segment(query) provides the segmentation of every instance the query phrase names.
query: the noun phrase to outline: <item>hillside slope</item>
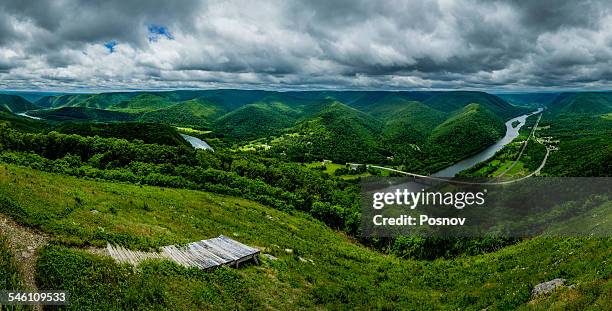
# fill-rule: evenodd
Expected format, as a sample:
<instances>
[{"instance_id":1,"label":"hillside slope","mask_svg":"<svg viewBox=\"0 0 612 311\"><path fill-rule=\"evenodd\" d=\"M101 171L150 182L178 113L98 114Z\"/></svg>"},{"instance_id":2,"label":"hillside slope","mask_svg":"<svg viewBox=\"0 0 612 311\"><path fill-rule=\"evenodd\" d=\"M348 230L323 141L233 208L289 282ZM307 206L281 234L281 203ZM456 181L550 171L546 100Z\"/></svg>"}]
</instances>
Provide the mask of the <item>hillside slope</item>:
<instances>
[{"instance_id":1,"label":"hillside slope","mask_svg":"<svg viewBox=\"0 0 612 311\"><path fill-rule=\"evenodd\" d=\"M153 306L175 309L255 308L268 309L481 309L512 309L534 307L545 309L560 305L576 309L603 309L611 297L609 271L603 263L611 257L611 239L570 239L534 238L490 254L432 261L407 260L381 254L360 245L299 213L289 214L245 200L203 192L84 180L2 164L0 168L0 210L5 211L8 203L19 210L17 220L39 228L56 238L57 245L42 249L37 269L37 281L41 289L59 288L71 291L72 305L92 309L146 309ZM103 246L108 241L115 243L136 238L142 245L181 243L218 236L224 234L275 256L275 261L261 255L261 265L246 265L238 270L226 268L203 272L185 269L169 263L151 262L136 270L118 265L108 258L73 248L90 243ZM549 296L530 301L533 285L562 276L577 288L563 288Z\"/></svg>"},{"instance_id":2,"label":"hillside slope","mask_svg":"<svg viewBox=\"0 0 612 311\"><path fill-rule=\"evenodd\" d=\"M248 104L229 113L224 115L215 121L214 128L219 132L224 134L229 138L241 140L248 140L277 134L281 130L292 126L296 120L294 116L273 106L264 104Z\"/></svg>"},{"instance_id":3,"label":"hillside slope","mask_svg":"<svg viewBox=\"0 0 612 311\"><path fill-rule=\"evenodd\" d=\"M202 128L208 126L219 116L228 111L225 108L209 101L198 98L178 103L166 108L145 112L139 119L146 122L153 122L177 125L178 126L186 126L198 128Z\"/></svg>"},{"instance_id":4,"label":"hillside slope","mask_svg":"<svg viewBox=\"0 0 612 311\"><path fill-rule=\"evenodd\" d=\"M581 93L561 93L554 101L549 104L549 113L554 114L602 114L612 112L612 92L583 92Z\"/></svg>"},{"instance_id":5,"label":"hillside slope","mask_svg":"<svg viewBox=\"0 0 612 311\"><path fill-rule=\"evenodd\" d=\"M136 120L137 115L123 112L100 109L79 107L61 107L63 108L50 109L33 111L29 112L29 115L53 121L92 121L111 122L132 121Z\"/></svg>"},{"instance_id":6,"label":"hillside slope","mask_svg":"<svg viewBox=\"0 0 612 311\"><path fill-rule=\"evenodd\" d=\"M476 153L494 143L504 135L505 131L504 121L498 116L489 110L478 104L473 103L466 106L434 129L431 134L427 139L425 149L430 156L427 161L436 166L442 168L468 156Z\"/></svg>"},{"instance_id":7,"label":"hillside slope","mask_svg":"<svg viewBox=\"0 0 612 311\"><path fill-rule=\"evenodd\" d=\"M462 91L452 91L448 92L440 92L422 103L440 111L451 112L460 109L472 103L476 103L489 110L500 117L505 120L516 116L527 111L523 108L513 106L497 96L482 92Z\"/></svg>"},{"instance_id":8,"label":"hillside slope","mask_svg":"<svg viewBox=\"0 0 612 311\"><path fill-rule=\"evenodd\" d=\"M367 114L336 101L331 101L322 111L305 119L288 131L293 134L289 137L285 137L282 143L278 148L282 149L288 157L298 160L304 157L311 159L329 159L339 163L350 162L376 162L384 159L383 150L379 145L378 140L381 134L383 124L378 120Z\"/></svg>"},{"instance_id":9,"label":"hillside slope","mask_svg":"<svg viewBox=\"0 0 612 311\"><path fill-rule=\"evenodd\" d=\"M40 109L40 107L32 103L21 97L16 95L12 95L0 94L0 111L3 110L7 112L14 113L18 113L27 111L32 110Z\"/></svg>"}]
</instances>

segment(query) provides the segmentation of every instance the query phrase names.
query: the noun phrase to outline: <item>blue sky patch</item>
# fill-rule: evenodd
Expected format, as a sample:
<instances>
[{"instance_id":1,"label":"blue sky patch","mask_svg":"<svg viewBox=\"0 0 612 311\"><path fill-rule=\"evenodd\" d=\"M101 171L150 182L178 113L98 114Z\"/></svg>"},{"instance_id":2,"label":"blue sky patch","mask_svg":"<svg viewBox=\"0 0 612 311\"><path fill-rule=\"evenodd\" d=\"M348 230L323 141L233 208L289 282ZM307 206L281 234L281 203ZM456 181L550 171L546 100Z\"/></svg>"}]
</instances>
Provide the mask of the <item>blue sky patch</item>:
<instances>
[{"instance_id":1,"label":"blue sky patch","mask_svg":"<svg viewBox=\"0 0 612 311\"><path fill-rule=\"evenodd\" d=\"M115 46L119 44L118 43L116 40L112 40L105 43L104 42L104 46L108 49L109 53L113 53L115 50Z\"/></svg>"},{"instance_id":2,"label":"blue sky patch","mask_svg":"<svg viewBox=\"0 0 612 311\"><path fill-rule=\"evenodd\" d=\"M148 36L149 42L154 42L158 40L162 36L170 40L174 40L174 36L170 32L166 26L154 24L149 24L148 27L149 34Z\"/></svg>"}]
</instances>

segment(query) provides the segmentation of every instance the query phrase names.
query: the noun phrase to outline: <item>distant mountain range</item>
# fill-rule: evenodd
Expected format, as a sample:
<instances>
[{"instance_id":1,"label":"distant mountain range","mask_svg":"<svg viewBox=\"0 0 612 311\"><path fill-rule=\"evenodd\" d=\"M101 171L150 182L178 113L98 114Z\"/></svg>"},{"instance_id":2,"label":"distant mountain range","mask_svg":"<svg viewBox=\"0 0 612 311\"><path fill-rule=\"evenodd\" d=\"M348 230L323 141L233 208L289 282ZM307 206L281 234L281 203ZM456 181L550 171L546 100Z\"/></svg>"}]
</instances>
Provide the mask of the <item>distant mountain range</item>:
<instances>
[{"instance_id":1,"label":"distant mountain range","mask_svg":"<svg viewBox=\"0 0 612 311\"><path fill-rule=\"evenodd\" d=\"M154 92L119 92L95 94L62 94L41 97L33 103L15 95L0 95L0 109L11 114L28 111L29 115L53 121L144 122L212 130L214 135L239 145L262 139L266 144L293 159L304 157L311 159L327 158L339 161L381 161L389 157L406 156L414 159L416 151L426 161L433 154L446 154L445 158L455 159L464 157L481 149L503 135L503 121L542 106L548 107L548 113L564 114L571 113L609 113L612 109L612 92L501 94L497 96L483 92L463 91L295 91L287 92L221 89L217 90L189 90ZM436 148L444 141L446 148L440 150Z\"/></svg>"}]
</instances>

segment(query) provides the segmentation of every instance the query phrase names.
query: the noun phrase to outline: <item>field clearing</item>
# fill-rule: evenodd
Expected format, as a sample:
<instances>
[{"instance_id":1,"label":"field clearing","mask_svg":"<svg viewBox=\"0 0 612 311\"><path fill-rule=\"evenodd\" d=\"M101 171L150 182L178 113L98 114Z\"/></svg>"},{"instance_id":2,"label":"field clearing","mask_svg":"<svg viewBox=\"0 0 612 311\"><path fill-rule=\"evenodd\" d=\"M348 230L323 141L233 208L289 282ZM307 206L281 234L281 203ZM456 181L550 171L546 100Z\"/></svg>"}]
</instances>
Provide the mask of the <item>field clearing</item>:
<instances>
[{"instance_id":1,"label":"field clearing","mask_svg":"<svg viewBox=\"0 0 612 311\"><path fill-rule=\"evenodd\" d=\"M212 131L209 131L199 130L187 127L176 127L176 129L180 132L187 134L198 134L202 135L212 133Z\"/></svg>"}]
</instances>

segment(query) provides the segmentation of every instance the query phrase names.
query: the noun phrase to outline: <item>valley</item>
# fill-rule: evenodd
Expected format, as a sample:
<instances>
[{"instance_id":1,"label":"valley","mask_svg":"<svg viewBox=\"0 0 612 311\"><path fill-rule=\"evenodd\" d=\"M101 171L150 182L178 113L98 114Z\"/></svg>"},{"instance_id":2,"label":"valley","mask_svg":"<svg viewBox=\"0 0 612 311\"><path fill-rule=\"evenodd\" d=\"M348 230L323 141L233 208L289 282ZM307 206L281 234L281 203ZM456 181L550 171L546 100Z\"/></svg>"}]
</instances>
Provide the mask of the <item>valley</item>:
<instances>
[{"instance_id":1,"label":"valley","mask_svg":"<svg viewBox=\"0 0 612 311\"><path fill-rule=\"evenodd\" d=\"M612 152L610 106L599 107L608 94L560 94L554 100L545 95L540 103L526 103L526 99L540 96L512 96L508 100L521 99L518 105L484 92L427 92L333 91L285 92L230 90L185 91L52 95L29 104L15 98L1 105L0 112L0 214L10 219L18 229L39 231L48 243L35 246L37 255L29 276L25 277L18 254L8 241L16 239L13 231L3 231L0 237L0 266L4 267L0 280L6 287L50 289L59 287L70 290L76 305L100 309L290 309L394 309L417 304L427 309L491 309L602 308L612 297L610 271L605 262L612 254L611 239L594 237L466 238L399 237L391 239L373 239L360 236L360 179L370 176L399 176L404 172L426 176L463 176L520 179L536 175L609 177ZM117 263L100 251L109 243L133 250L151 251L166 245L185 243L225 235L262 251L261 263L206 271L188 269L167 261L147 260L136 268ZM576 223L599 230L595 219L608 219L611 205L606 198L591 198L599 217L575 219ZM530 295L535 285L560 276L572 284L541 298Z\"/></svg>"}]
</instances>

